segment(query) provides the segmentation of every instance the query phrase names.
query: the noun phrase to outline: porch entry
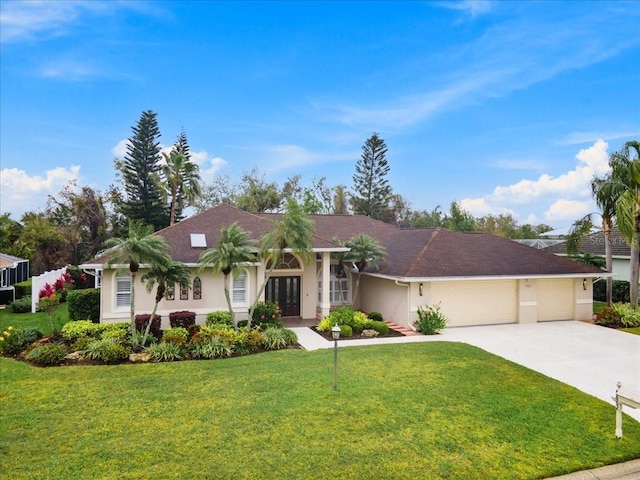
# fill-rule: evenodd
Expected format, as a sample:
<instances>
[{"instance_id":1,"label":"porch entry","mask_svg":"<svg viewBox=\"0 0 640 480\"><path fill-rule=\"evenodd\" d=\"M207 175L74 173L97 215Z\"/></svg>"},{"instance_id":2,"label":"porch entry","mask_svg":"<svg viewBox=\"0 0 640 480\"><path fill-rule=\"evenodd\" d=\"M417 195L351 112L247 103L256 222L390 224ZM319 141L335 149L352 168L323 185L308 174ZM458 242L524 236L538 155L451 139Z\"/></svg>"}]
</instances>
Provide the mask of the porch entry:
<instances>
[{"instance_id":1,"label":"porch entry","mask_svg":"<svg viewBox=\"0 0 640 480\"><path fill-rule=\"evenodd\" d=\"M266 286L265 293L265 300L274 302L278 304L281 310L282 317L295 317L300 316L300 276L278 276L276 277L270 277Z\"/></svg>"}]
</instances>

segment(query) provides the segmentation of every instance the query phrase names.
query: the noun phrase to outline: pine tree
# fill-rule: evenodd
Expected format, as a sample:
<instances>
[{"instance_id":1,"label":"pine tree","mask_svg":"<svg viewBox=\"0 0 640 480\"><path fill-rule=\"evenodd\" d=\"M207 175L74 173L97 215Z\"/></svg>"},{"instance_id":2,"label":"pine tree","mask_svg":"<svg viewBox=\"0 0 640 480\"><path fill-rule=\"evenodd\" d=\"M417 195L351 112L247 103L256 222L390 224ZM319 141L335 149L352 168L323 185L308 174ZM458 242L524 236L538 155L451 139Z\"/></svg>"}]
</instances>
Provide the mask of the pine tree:
<instances>
[{"instance_id":1,"label":"pine tree","mask_svg":"<svg viewBox=\"0 0 640 480\"><path fill-rule=\"evenodd\" d=\"M387 147L383 139L375 132L365 143L362 148L361 158L356 165L356 172L353 176L354 186L354 194L351 200L354 213L363 215L382 220L386 218L392 191L386 176L390 169L386 159Z\"/></svg>"},{"instance_id":2,"label":"pine tree","mask_svg":"<svg viewBox=\"0 0 640 480\"><path fill-rule=\"evenodd\" d=\"M159 141L160 133L157 121L157 114L149 110L142 113L137 125L132 128L133 135L128 139L127 150L122 166L122 176L124 184L125 197L121 207L122 213L131 220L150 225L156 230L166 227L169 223L168 208L162 200L162 191L156 180L161 168L161 149Z\"/></svg>"},{"instance_id":3,"label":"pine tree","mask_svg":"<svg viewBox=\"0 0 640 480\"><path fill-rule=\"evenodd\" d=\"M191 160L190 149L184 129L182 129L180 134L177 139L172 148L172 151L182 154L187 160Z\"/></svg>"}]
</instances>

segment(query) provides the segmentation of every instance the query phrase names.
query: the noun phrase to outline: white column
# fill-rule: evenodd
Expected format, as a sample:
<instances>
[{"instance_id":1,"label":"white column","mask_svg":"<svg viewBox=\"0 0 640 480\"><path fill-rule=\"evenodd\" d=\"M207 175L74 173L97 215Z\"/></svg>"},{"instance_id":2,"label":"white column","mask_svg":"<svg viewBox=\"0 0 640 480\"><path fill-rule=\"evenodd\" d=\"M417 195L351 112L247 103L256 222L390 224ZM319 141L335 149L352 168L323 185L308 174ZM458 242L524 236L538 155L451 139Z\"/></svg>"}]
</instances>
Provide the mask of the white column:
<instances>
[{"instance_id":1,"label":"white column","mask_svg":"<svg viewBox=\"0 0 640 480\"><path fill-rule=\"evenodd\" d=\"M321 317L323 318L329 315L330 311L330 252L322 252L322 278L321 313Z\"/></svg>"}]
</instances>

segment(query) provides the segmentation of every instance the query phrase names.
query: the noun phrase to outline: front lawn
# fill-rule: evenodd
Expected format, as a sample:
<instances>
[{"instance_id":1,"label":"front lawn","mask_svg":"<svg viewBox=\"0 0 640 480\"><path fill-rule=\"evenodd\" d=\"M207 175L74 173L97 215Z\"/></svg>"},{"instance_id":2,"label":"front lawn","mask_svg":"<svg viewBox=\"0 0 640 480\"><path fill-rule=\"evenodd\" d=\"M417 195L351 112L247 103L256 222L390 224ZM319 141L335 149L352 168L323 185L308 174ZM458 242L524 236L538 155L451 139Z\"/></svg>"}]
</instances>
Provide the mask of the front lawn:
<instances>
[{"instance_id":1,"label":"front lawn","mask_svg":"<svg viewBox=\"0 0 640 480\"><path fill-rule=\"evenodd\" d=\"M338 392L332 390L333 351L284 350L223 360L134 365L39 368L0 357L0 477L15 479L53 478L60 479L159 479L362 478L537 479L640 457L640 423L625 416L623 440L614 437L614 407L549 378L468 345L444 342L340 348Z\"/></svg>"},{"instance_id":2,"label":"front lawn","mask_svg":"<svg viewBox=\"0 0 640 480\"><path fill-rule=\"evenodd\" d=\"M60 330L63 325L69 321L68 307L67 303L63 303L57 306L50 319L49 314L45 312L29 313L14 313L10 306L0 310L0 332L10 326L16 327L31 327L36 328L46 335L51 333L52 329ZM53 320L53 328L50 320Z\"/></svg>"}]
</instances>

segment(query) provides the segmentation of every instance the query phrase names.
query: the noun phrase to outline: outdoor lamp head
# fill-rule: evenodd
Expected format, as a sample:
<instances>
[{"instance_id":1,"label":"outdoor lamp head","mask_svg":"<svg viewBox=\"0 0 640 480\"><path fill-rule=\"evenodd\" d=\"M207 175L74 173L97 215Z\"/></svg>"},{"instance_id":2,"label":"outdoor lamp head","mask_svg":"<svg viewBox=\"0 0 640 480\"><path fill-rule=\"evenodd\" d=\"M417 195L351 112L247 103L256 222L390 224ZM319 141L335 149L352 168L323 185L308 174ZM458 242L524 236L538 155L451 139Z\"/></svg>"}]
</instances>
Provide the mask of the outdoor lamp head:
<instances>
[{"instance_id":1,"label":"outdoor lamp head","mask_svg":"<svg viewBox=\"0 0 640 480\"><path fill-rule=\"evenodd\" d=\"M341 331L340 327L336 324L332 327L331 331L333 339L336 340L339 338Z\"/></svg>"}]
</instances>

